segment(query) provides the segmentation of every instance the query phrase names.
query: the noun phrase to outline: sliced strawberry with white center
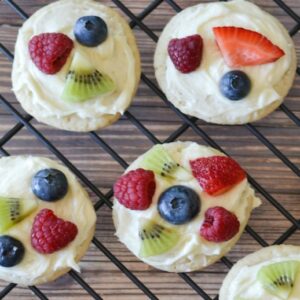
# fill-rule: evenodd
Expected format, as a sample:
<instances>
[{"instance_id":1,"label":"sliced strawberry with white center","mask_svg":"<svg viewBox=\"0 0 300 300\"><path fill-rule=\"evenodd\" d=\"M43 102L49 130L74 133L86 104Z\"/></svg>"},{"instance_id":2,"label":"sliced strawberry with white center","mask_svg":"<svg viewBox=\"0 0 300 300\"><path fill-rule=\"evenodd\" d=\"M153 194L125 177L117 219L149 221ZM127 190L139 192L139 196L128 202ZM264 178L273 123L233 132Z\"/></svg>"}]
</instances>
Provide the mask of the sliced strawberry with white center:
<instances>
[{"instance_id":1,"label":"sliced strawberry with white center","mask_svg":"<svg viewBox=\"0 0 300 300\"><path fill-rule=\"evenodd\" d=\"M236 67L260 65L276 61L285 54L283 50L274 44L264 36L258 32L238 27L226 26L224 27L214 27L213 30L217 44L227 65L230 67Z\"/></svg>"}]
</instances>

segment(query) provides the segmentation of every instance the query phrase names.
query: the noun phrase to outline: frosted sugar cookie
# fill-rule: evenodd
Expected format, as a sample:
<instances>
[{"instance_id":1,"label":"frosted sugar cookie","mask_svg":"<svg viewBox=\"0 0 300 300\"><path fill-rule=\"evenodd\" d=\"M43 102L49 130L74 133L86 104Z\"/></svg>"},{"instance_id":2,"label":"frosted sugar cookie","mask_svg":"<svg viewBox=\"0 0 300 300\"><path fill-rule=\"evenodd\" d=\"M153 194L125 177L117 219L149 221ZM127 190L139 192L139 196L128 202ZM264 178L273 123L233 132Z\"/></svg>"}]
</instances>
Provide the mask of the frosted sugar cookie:
<instances>
[{"instance_id":1,"label":"frosted sugar cookie","mask_svg":"<svg viewBox=\"0 0 300 300\"><path fill-rule=\"evenodd\" d=\"M250 2L241 0L201 4L187 8L172 18L163 30L158 42L154 59L155 72L158 83L170 101L183 112L209 122L221 124L243 124L260 119L273 111L281 104L292 85L295 76L296 66L296 54L293 42L284 26L277 19Z\"/></svg>"},{"instance_id":2,"label":"frosted sugar cookie","mask_svg":"<svg viewBox=\"0 0 300 300\"><path fill-rule=\"evenodd\" d=\"M220 291L220 300L259 300L263 299L270 300L296 300L300 298L300 247L289 245L277 245L264 248L245 257L235 264L226 277Z\"/></svg>"},{"instance_id":3,"label":"frosted sugar cookie","mask_svg":"<svg viewBox=\"0 0 300 300\"><path fill-rule=\"evenodd\" d=\"M117 120L129 106L136 91L140 76L140 58L134 36L126 21L114 10L95 1L89 0L61 0L41 8L26 21L19 32L15 48L15 56L12 75L13 91L24 109L39 121L63 129L74 131L86 131L93 130L107 126Z\"/></svg>"},{"instance_id":4,"label":"frosted sugar cookie","mask_svg":"<svg viewBox=\"0 0 300 300\"><path fill-rule=\"evenodd\" d=\"M39 284L54 280L68 271L72 268L79 271L78 262L85 253L94 234L96 218L93 206L86 192L80 185L73 174L65 167L49 159L39 157L23 156L0 158L0 174L1 178L0 189L0 279L23 285L30 285Z\"/></svg>"},{"instance_id":5,"label":"frosted sugar cookie","mask_svg":"<svg viewBox=\"0 0 300 300\"><path fill-rule=\"evenodd\" d=\"M244 170L232 159L214 149L189 142L176 142L171 144L156 145L132 163L123 176L118 179L114 186L114 195L113 218L116 229L116 235L128 248L137 257L153 267L172 272L183 272L199 270L211 264L227 253L234 245L240 237L253 209L260 205L260 201L254 194L247 181Z\"/></svg>"}]
</instances>

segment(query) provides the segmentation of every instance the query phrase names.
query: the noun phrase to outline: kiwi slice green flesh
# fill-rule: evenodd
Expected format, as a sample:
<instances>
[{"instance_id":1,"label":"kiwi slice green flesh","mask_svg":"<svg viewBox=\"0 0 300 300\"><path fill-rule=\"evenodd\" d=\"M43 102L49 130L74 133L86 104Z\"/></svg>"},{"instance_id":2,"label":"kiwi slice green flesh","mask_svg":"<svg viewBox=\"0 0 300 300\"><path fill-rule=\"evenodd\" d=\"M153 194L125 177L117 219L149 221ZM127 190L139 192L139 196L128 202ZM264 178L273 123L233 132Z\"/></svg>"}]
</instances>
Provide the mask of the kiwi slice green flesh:
<instances>
[{"instance_id":1,"label":"kiwi slice green flesh","mask_svg":"<svg viewBox=\"0 0 300 300\"><path fill-rule=\"evenodd\" d=\"M174 247L178 241L179 235L176 229L168 228L152 221L148 221L141 229L139 232L139 236L141 240L140 257L145 258L162 254L168 251Z\"/></svg>"},{"instance_id":2,"label":"kiwi slice green flesh","mask_svg":"<svg viewBox=\"0 0 300 300\"><path fill-rule=\"evenodd\" d=\"M0 197L0 234L4 232L11 227L22 220L28 215L37 207L37 203L36 201L31 199L25 200L17 198Z\"/></svg>"},{"instance_id":3,"label":"kiwi slice green flesh","mask_svg":"<svg viewBox=\"0 0 300 300\"><path fill-rule=\"evenodd\" d=\"M107 75L96 70L92 64L83 56L79 52L75 53L71 64L70 69L66 77L66 81L62 95L61 99L67 102L83 102L97 96L111 92L115 89L115 84L113 80Z\"/></svg>"},{"instance_id":4,"label":"kiwi slice green flesh","mask_svg":"<svg viewBox=\"0 0 300 300\"><path fill-rule=\"evenodd\" d=\"M259 270L257 276L257 280L263 285L264 289L278 297L280 299L287 300L293 289L296 277L300 269L300 261L285 261L271 264L263 267Z\"/></svg>"},{"instance_id":5,"label":"kiwi slice green flesh","mask_svg":"<svg viewBox=\"0 0 300 300\"><path fill-rule=\"evenodd\" d=\"M141 167L145 169L150 170L161 176L166 177L176 178L182 180L189 180L193 177L189 172L178 164L174 160L168 153L162 145L156 145L147 152L146 152L141 163Z\"/></svg>"}]
</instances>

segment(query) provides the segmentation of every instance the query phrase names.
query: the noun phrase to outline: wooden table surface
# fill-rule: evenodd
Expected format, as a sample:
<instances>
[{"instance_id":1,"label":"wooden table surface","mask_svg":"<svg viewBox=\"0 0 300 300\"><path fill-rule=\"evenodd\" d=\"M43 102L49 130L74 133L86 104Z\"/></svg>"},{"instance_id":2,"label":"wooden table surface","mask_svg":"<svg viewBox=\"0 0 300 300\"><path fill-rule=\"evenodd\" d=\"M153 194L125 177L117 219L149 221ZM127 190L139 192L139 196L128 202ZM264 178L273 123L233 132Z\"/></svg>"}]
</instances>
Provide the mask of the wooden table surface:
<instances>
[{"instance_id":1,"label":"wooden table surface","mask_svg":"<svg viewBox=\"0 0 300 300\"><path fill-rule=\"evenodd\" d=\"M268 117L254 124L255 128L243 126L217 126L197 120L196 125L205 132L240 163L258 183L298 220L300 216L300 189L299 180L300 154L300 128L279 109ZM109 191L116 178L122 174L123 169L104 149L95 143L95 136L84 133L74 133L57 130L32 120L31 124L37 129L91 181L103 194ZM160 299L169 300L202 299L179 275L162 272L154 269L136 259L115 237L111 216L111 209L104 204L97 212L97 227L95 236L104 246ZM95 245L91 245L86 255L81 261L82 277L104 300L128 300L147 299L146 295L105 255ZM129 111L133 115L162 142L183 124L181 120L145 83L141 82L137 95ZM124 117L115 124L96 133L129 164L137 157L153 144L128 117ZM270 202L257 192L264 202L253 214L249 222L252 229L270 245L292 225ZM51 300L79 299L84 300L93 298L68 274L54 282L37 287ZM33 154L57 159L28 129L23 128L2 147L11 155L26 154ZM3 0L0 3L0 42L9 50L13 52L17 32L23 21ZM216 296L228 268L221 261L203 271L190 274L190 278L204 290L212 298ZM133 29L141 51L143 72L154 82L154 74L152 65L155 42L137 26ZM12 64L4 55L0 54L0 94L16 108L23 113L12 92L10 76ZM144 19L144 23L158 36L163 28L174 12L167 2L162 2L157 9ZM256 250L261 249L261 245L245 232L238 243L226 257L233 262ZM254 0L254 2L278 18L291 30L297 23L276 4L279 0ZM293 87L285 101L286 106L299 118L300 114L300 76L297 76ZM10 112L0 106L0 147L7 132L15 126L17 122ZM294 164L295 172L285 165L276 155L250 132L256 129L277 147L274 151L280 151ZM29 15L52 0L19 0L15 2ZM37 299L30 289L16 286L5 298L9 300L22 299ZM136 16L153 1L141 0L125 0L123 2ZM189 127L178 139L183 140L190 140L203 144L207 143ZM284 0L287 5L300 15L300 0ZM181 0L176 2L183 8L197 3L210 1ZM300 232L296 231L286 242L299 245ZM293 37L296 45L298 58L300 58L300 32ZM93 192L87 188L94 202L100 200ZM115 7L113 1L101 1L110 6ZM0 281L0 290L8 284Z\"/></svg>"}]
</instances>

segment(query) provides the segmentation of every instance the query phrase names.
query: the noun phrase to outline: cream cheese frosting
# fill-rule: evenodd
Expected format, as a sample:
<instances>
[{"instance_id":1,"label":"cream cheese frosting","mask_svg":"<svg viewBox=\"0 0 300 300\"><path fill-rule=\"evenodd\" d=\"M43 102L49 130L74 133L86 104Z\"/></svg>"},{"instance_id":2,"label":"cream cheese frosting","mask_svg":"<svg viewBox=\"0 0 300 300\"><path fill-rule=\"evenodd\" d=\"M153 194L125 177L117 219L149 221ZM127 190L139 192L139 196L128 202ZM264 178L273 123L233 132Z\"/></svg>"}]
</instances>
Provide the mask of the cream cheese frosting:
<instances>
[{"instance_id":1,"label":"cream cheese frosting","mask_svg":"<svg viewBox=\"0 0 300 300\"><path fill-rule=\"evenodd\" d=\"M201 209L199 214L193 220L186 224L174 227L179 231L181 237L175 247L169 251L161 255L153 256L143 260L147 263L159 269L175 272L184 272L200 269L212 263L229 251L238 239L244 228L247 222L252 209L260 205L260 200L256 198L246 179L239 183L226 193L216 197L209 196L207 193L203 192L199 184L195 178L182 182L175 180L166 180L155 174L156 182L156 189L153 197L151 206L146 210L140 211L128 209L122 205L115 199L113 209L113 215L117 236L138 258L141 244L139 236L139 229L146 220L152 219L159 220L167 226L171 226L160 217L157 210L157 204L159 197L165 189L174 185L181 184L191 188L200 195L201 203ZM234 213L238 218L240 222L240 229L238 234L233 238L227 242L217 243L208 242L201 237L199 233L201 225L204 220L204 214L207 209L216 206L221 206ZM176 142L163 145L174 160L188 170L190 170L189 161L197 158L223 154L212 148L201 146L195 143L189 142ZM126 172L139 168L144 155L142 155L130 165Z\"/></svg>"},{"instance_id":2,"label":"cream cheese frosting","mask_svg":"<svg viewBox=\"0 0 300 300\"><path fill-rule=\"evenodd\" d=\"M135 92L139 76L139 57L137 51L132 49L136 47L134 43L134 37L125 21L120 22L121 17L111 9L91 0L63 0L53 3L39 10L28 19L20 29L15 49L15 58L13 70L13 89L25 109L31 113L36 112L38 119L45 121L49 118L67 118L75 115L80 119L100 118L109 115L123 114L129 105ZM95 68L101 72L108 74L116 84L116 88L113 92L98 96L81 103L71 103L60 100L64 88L66 75L69 69L74 52L79 52L90 61ZM74 48L62 69L57 74L48 75L40 71L30 58L28 47L29 40L34 36L45 32L58 32L66 35L74 41ZM82 16L96 15L100 17L106 22L108 29L108 37L103 43L96 47L86 47L81 45L76 41L73 31L76 21Z\"/></svg>"},{"instance_id":3,"label":"cream cheese frosting","mask_svg":"<svg viewBox=\"0 0 300 300\"><path fill-rule=\"evenodd\" d=\"M282 299L273 294L269 293L256 278L261 267L269 265L273 263L288 261L292 260L300 262L300 252L299 254L300 247L283 245L279 246L271 246L250 255L250 258L246 257L241 260L241 262L236 265L232 271L233 277L229 274L231 280L223 281L227 283L221 290L220 300L234 300L238 299L245 300L256 300L261 299L274 300L278 300ZM300 274L298 274L294 283L293 291L287 300L294 300L299 299L300 291Z\"/></svg>"},{"instance_id":4,"label":"cream cheese frosting","mask_svg":"<svg viewBox=\"0 0 300 300\"><path fill-rule=\"evenodd\" d=\"M296 65L295 49L292 40L289 36L287 31L277 19L262 10L257 6L247 1L239 0L202 4L187 8L171 19L165 28L159 40L155 55L155 62L156 74L158 81L170 100L184 112L210 122L225 124L242 123L262 117L264 108L278 106L285 96L293 81ZM286 54L277 61L269 64L237 68L247 73L252 84L251 92L243 99L239 101L231 101L224 97L219 90L219 82L223 75L231 70L226 64L216 44L212 28L219 26L232 26L246 28L260 33L268 38L274 44L280 47ZM183 74L176 69L167 53L167 45L172 38L182 38L194 34L200 34L204 42L202 62L199 68L188 74ZM289 79L283 86L282 82L286 75Z\"/></svg>"},{"instance_id":5,"label":"cream cheese frosting","mask_svg":"<svg viewBox=\"0 0 300 300\"><path fill-rule=\"evenodd\" d=\"M25 248L25 255L22 261L17 265L10 268L0 267L0 279L25 285L29 285L46 282L54 279L71 268L80 271L78 263L79 259L83 256L89 244L94 233L96 218L95 212L91 202L86 192L80 185L73 174L65 167L49 159L29 156L19 156L17 157L0 158L0 195L4 197L13 197L25 199L36 199L39 207L23 220L9 229L3 234L11 236L21 241ZM66 247L58 251L51 254L39 254L31 245L31 230L34 218L39 211L44 208L52 209L57 217L73 222L78 227L78 233L75 239ZM68 191L65 197L56 202L47 202L39 200L33 193L31 189L31 181L33 176L40 170L47 168L54 168L63 172L67 178L68 182Z\"/></svg>"}]
</instances>

